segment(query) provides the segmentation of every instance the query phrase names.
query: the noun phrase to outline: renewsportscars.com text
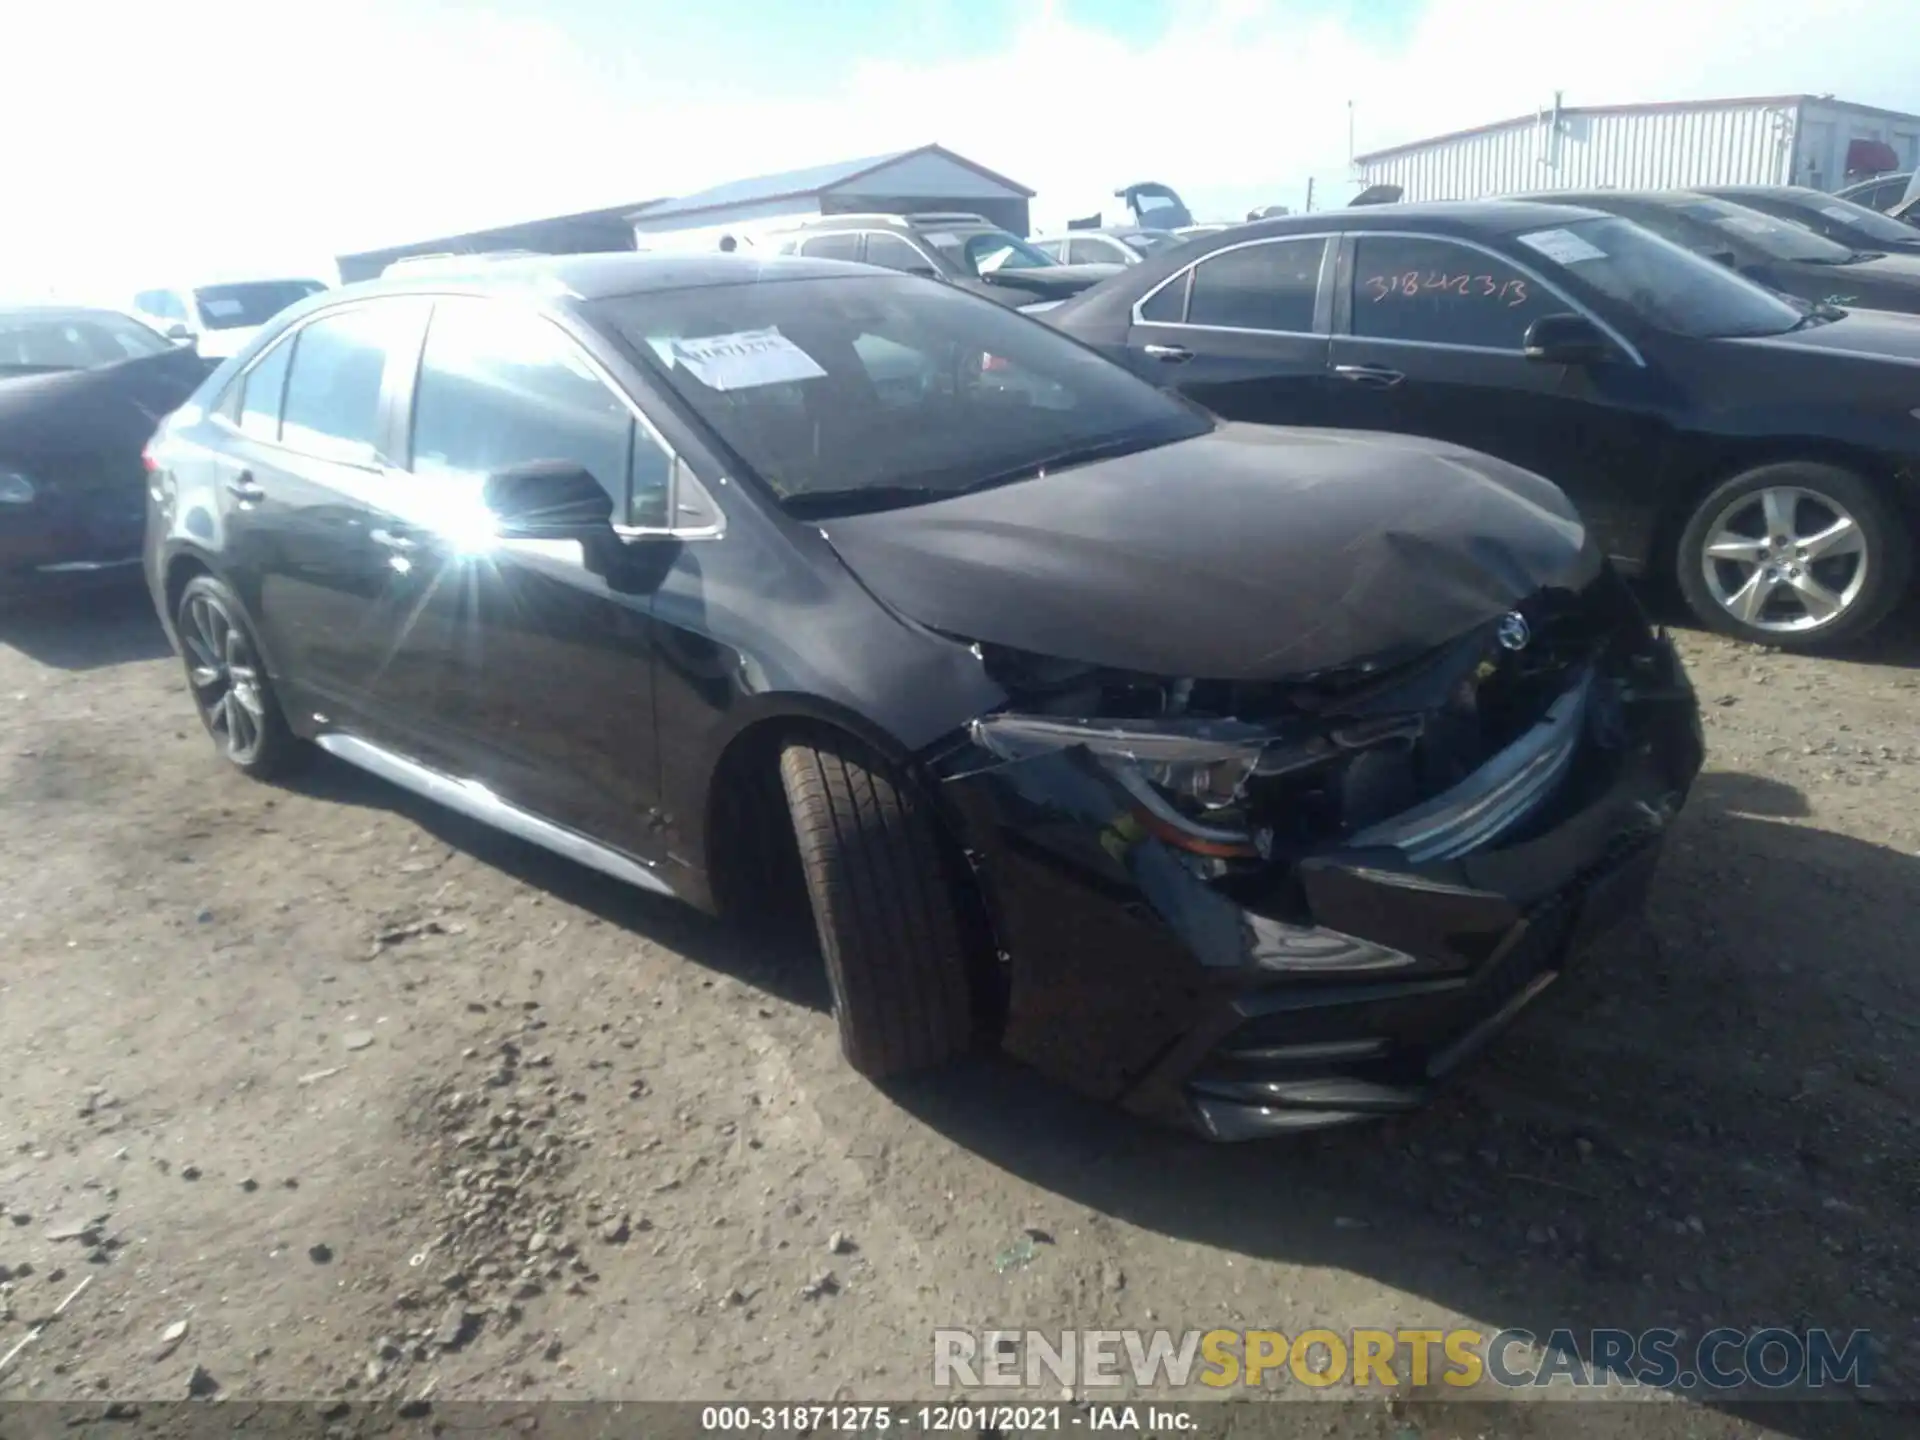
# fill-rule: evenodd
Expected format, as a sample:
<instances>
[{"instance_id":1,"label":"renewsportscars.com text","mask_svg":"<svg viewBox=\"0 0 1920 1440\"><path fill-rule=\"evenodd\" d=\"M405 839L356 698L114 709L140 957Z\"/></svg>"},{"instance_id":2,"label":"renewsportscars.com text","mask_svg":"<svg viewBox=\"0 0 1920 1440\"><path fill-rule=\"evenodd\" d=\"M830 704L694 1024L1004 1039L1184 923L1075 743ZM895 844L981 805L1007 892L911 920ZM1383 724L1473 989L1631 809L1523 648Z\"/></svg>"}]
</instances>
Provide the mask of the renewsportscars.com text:
<instances>
[{"instance_id":1,"label":"renewsportscars.com text","mask_svg":"<svg viewBox=\"0 0 1920 1440\"><path fill-rule=\"evenodd\" d=\"M1716 1328L1691 1341L1675 1330L1557 1329L1544 1336L1520 1328L1491 1332L1469 1329L1308 1329L1291 1336L1271 1330L934 1331L933 1380L940 1387L1168 1387L1382 1387L1442 1385L1464 1389L1488 1383L1506 1389L1569 1385L1582 1388L1611 1385L1713 1390L1866 1387L1872 1383L1872 1356L1867 1331Z\"/></svg>"}]
</instances>

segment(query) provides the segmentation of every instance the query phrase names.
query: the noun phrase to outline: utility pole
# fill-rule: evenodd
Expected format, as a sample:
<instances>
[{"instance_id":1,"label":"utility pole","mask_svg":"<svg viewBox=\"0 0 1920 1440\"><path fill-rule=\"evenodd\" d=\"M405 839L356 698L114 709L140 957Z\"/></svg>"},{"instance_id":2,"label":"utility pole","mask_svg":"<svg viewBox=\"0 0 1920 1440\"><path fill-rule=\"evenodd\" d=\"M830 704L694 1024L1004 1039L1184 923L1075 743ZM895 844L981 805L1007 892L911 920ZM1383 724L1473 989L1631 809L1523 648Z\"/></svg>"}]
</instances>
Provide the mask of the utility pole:
<instances>
[{"instance_id":1,"label":"utility pole","mask_svg":"<svg viewBox=\"0 0 1920 1440\"><path fill-rule=\"evenodd\" d=\"M1310 176L1307 183L1304 213L1312 213L1313 209L1315 180Z\"/></svg>"}]
</instances>

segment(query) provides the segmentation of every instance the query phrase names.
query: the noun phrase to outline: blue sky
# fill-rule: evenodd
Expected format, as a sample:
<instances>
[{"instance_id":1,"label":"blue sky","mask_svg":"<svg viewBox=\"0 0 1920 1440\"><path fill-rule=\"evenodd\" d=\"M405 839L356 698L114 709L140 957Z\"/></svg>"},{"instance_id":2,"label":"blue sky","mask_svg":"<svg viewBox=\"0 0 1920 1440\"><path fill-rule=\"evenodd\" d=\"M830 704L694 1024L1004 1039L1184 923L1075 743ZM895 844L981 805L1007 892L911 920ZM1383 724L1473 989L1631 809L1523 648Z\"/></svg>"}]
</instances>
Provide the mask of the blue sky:
<instances>
[{"instance_id":1,"label":"blue sky","mask_svg":"<svg viewBox=\"0 0 1920 1440\"><path fill-rule=\"evenodd\" d=\"M1561 88L1572 105L1802 91L1920 111L1920 74L1910 66L1911 0L1625 0L1548 6L1536 0L896 0L884 5L761 0L59 0L0 7L0 134L8 135L7 224L0 227L0 291L100 296L184 277L330 271L333 254L519 219L684 193L746 175L937 142L1035 188L1041 229L1102 207L1118 184L1149 178L1174 184L1200 212L1227 219L1263 203L1300 204L1310 176L1326 204L1348 198L1348 101L1363 150L1535 110Z\"/></svg>"}]
</instances>

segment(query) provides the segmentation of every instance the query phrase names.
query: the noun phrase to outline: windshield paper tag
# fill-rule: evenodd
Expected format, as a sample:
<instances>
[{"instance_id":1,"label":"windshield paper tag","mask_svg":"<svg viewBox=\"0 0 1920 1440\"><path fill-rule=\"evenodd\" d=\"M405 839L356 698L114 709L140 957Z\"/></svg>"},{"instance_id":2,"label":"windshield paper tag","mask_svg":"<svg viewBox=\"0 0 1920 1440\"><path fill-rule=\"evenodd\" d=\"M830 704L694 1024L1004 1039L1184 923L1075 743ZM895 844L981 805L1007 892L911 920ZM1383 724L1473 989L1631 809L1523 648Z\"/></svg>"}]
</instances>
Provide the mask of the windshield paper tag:
<instances>
[{"instance_id":1,"label":"windshield paper tag","mask_svg":"<svg viewBox=\"0 0 1920 1440\"><path fill-rule=\"evenodd\" d=\"M670 342L673 361L686 369L695 379L715 390L729 391L824 377L826 372L816 361L773 327L758 330L692 338L675 338Z\"/></svg>"},{"instance_id":2,"label":"windshield paper tag","mask_svg":"<svg viewBox=\"0 0 1920 1440\"><path fill-rule=\"evenodd\" d=\"M208 298L200 301L201 308L208 314L220 318L226 318L241 314L244 307L240 301L226 298Z\"/></svg>"},{"instance_id":3,"label":"windshield paper tag","mask_svg":"<svg viewBox=\"0 0 1920 1440\"><path fill-rule=\"evenodd\" d=\"M1548 258L1562 264L1568 264L1607 258L1605 252L1584 239L1565 229L1551 229L1517 236L1518 240Z\"/></svg>"}]
</instances>

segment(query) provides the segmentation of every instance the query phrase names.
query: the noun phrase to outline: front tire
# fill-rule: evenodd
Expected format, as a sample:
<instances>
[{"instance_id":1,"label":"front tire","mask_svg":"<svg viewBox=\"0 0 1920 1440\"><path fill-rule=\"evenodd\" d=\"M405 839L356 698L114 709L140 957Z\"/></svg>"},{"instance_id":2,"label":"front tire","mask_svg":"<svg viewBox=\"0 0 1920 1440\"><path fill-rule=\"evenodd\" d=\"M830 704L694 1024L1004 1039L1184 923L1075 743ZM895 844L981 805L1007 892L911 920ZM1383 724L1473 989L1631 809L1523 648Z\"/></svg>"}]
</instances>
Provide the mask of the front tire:
<instances>
[{"instance_id":1,"label":"front tire","mask_svg":"<svg viewBox=\"0 0 1920 1440\"><path fill-rule=\"evenodd\" d=\"M875 1080L939 1066L965 1053L973 1043L974 1023L960 885L925 801L904 773L851 740L825 739L785 746L779 765L830 984L843 1052L855 1069Z\"/></svg>"},{"instance_id":2,"label":"front tire","mask_svg":"<svg viewBox=\"0 0 1920 1440\"><path fill-rule=\"evenodd\" d=\"M193 578L184 588L176 611L175 624L190 691L201 719L225 759L251 778L267 780L289 773L307 758L308 748L288 727L238 598L224 582L205 574Z\"/></svg>"},{"instance_id":3,"label":"front tire","mask_svg":"<svg viewBox=\"0 0 1920 1440\"><path fill-rule=\"evenodd\" d=\"M1894 507L1865 478L1840 466L1792 460L1758 467L1721 484L1700 503L1679 539L1676 579L1690 608L1707 627L1743 640L1793 650L1815 650L1859 637L1883 620L1904 594L1912 568L1912 540Z\"/></svg>"}]
</instances>

